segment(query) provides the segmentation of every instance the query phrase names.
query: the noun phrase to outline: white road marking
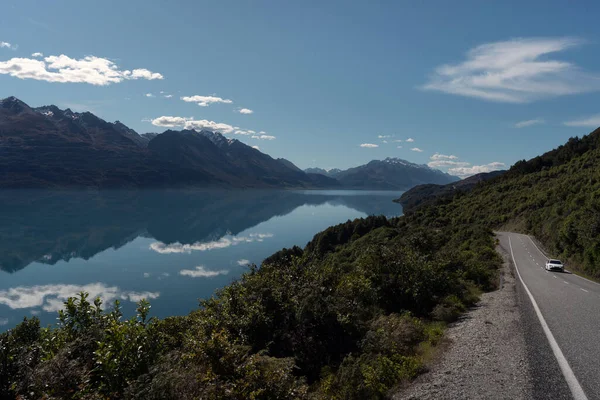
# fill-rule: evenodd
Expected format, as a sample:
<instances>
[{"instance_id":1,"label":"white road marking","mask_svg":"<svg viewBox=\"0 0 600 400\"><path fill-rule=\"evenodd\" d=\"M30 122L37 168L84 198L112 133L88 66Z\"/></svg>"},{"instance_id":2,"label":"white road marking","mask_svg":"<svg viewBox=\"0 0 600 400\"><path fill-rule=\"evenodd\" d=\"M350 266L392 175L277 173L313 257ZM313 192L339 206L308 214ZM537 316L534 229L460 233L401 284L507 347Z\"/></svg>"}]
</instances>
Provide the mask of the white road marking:
<instances>
[{"instance_id":1,"label":"white road marking","mask_svg":"<svg viewBox=\"0 0 600 400\"><path fill-rule=\"evenodd\" d=\"M563 281L565 284L569 284L569 282L563 280Z\"/></svg>"},{"instance_id":2,"label":"white road marking","mask_svg":"<svg viewBox=\"0 0 600 400\"><path fill-rule=\"evenodd\" d=\"M581 288L580 287L581 290L587 293L588 293L588 290Z\"/></svg>"},{"instance_id":3,"label":"white road marking","mask_svg":"<svg viewBox=\"0 0 600 400\"><path fill-rule=\"evenodd\" d=\"M554 278L557 278L556 275L553 275Z\"/></svg>"},{"instance_id":4,"label":"white road marking","mask_svg":"<svg viewBox=\"0 0 600 400\"><path fill-rule=\"evenodd\" d=\"M600 285L600 283L596 282L575 274L565 269L565 271L570 273L579 278L595 284L598 285ZM545 256L547 260L549 259L545 253L537 246L530 236L527 236L540 253L544 255L544 258Z\"/></svg>"},{"instance_id":5,"label":"white road marking","mask_svg":"<svg viewBox=\"0 0 600 400\"><path fill-rule=\"evenodd\" d=\"M514 265L520 280L526 291L533 305L535 311L542 326L544 332L549 342L556 359L575 400L587 400L587 397L569 365L545 320L532 294L520 274L513 252L511 240L509 234L509 244Z\"/></svg>"}]
</instances>

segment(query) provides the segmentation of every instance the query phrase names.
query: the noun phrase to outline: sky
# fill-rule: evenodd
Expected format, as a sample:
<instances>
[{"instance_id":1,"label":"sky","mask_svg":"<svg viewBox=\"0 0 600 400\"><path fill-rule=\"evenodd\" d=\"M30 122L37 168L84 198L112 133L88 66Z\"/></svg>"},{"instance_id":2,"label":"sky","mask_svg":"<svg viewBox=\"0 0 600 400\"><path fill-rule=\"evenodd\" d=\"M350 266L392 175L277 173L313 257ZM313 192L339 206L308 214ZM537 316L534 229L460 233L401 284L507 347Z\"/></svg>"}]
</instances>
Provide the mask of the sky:
<instances>
[{"instance_id":1,"label":"sky","mask_svg":"<svg viewBox=\"0 0 600 400\"><path fill-rule=\"evenodd\" d=\"M189 128L214 130L251 145L274 157L284 157L300 167L347 168L388 157L396 157L462 176L509 167L518 160L532 158L563 143L571 137L585 135L600 126L600 29L596 16L600 14L599 2L512 1L492 2L470 1L234 1L60 1L3 0L0 15L0 98L15 96L32 106L53 104L76 111L89 111L110 122L118 120L140 133Z\"/></svg>"}]
</instances>

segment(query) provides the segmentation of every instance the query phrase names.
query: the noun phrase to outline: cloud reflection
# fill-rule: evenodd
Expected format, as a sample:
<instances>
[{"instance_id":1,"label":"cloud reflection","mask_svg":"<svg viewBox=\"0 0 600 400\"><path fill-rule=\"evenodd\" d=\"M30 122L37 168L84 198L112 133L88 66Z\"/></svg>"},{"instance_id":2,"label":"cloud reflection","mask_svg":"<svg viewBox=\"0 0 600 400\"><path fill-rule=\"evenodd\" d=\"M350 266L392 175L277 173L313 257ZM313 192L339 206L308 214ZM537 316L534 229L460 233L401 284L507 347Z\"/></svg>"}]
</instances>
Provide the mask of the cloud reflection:
<instances>
[{"instance_id":1,"label":"cloud reflection","mask_svg":"<svg viewBox=\"0 0 600 400\"><path fill-rule=\"evenodd\" d=\"M262 242L266 238L272 238L274 235L270 233L253 233L246 236L223 237L217 241L205 242L198 242L191 244L184 244L178 243L166 244L162 242L155 242L150 245L150 249L161 254L186 253L190 253L193 251L206 251L225 248L242 243Z\"/></svg>"},{"instance_id":2,"label":"cloud reflection","mask_svg":"<svg viewBox=\"0 0 600 400\"><path fill-rule=\"evenodd\" d=\"M160 292L146 292L124 291L115 286L108 286L99 282L85 285L63 284L38 285L29 287L23 286L16 287L0 291L0 303L7 306L12 309L18 309L40 307L45 311L50 312L55 312L63 308L64 301L82 291L89 293L91 299L100 297L106 305L116 299L137 302L143 298L150 299L155 299L159 297Z\"/></svg>"},{"instance_id":3,"label":"cloud reflection","mask_svg":"<svg viewBox=\"0 0 600 400\"><path fill-rule=\"evenodd\" d=\"M181 270L179 273L180 275L187 276L194 278L201 277L214 277L220 275L226 275L230 271L224 270L214 271L208 270L203 266L198 266L193 270Z\"/></svg>"}]
</instances>

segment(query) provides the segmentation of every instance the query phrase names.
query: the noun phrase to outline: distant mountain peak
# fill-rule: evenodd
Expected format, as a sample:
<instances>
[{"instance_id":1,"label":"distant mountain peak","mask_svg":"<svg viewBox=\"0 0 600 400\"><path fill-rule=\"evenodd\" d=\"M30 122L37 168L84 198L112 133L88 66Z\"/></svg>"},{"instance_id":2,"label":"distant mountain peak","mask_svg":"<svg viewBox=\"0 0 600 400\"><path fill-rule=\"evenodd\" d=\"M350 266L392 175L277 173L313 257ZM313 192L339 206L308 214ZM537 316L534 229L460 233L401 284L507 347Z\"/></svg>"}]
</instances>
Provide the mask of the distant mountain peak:
<instances>
[{"instance_id":1,"label":"distant mountain peak","mask_svg":"<svg viewBox=\"0 0 600 400\"><path fill-rule=\"evenodd\" d=\"M11 96L4 99L0 100L0 108L13 110L15 112L20 112L24 110L30 110L30 107L25 103L17 98L13 96Z\"/></svg>"},{"instance_id":2,"label":"distant mountain peak","mask_svg":"<svg viewBox=\"0 0 600 400\"><path fill-rule=\"evenodd\" d=\"M386 158L382 161L389 164L410 166L417 165L415 164L399 158L389 157Z\"/></svg>"},{"instance_id":3,"label":"distant mountain peak","mask_svg":"<svg viewBox=\"0 0 600 400\"><path fill-rule=\"evenodd\" d=\"M316 173L337 179L341 183L343 187L357 189L405 190L419 184L428 183L445 184L459 179L423 164L419 165L399 158L389 157L382 160L372 160L366 164L344 170L335 169L309 168L304 171L308 173Z\"/></svg>"},{"instance_id":4,"label":"distant mountain peak","mask_svg":"<svg viewBox=\"0 0 600 400\"><path fill-rule=\"evenodd\" d=\"M8 97L1 100L0 99L0 103L5 103L22 102L19 99L14 96L10 96Z\"/></svg>"}]
</instances>

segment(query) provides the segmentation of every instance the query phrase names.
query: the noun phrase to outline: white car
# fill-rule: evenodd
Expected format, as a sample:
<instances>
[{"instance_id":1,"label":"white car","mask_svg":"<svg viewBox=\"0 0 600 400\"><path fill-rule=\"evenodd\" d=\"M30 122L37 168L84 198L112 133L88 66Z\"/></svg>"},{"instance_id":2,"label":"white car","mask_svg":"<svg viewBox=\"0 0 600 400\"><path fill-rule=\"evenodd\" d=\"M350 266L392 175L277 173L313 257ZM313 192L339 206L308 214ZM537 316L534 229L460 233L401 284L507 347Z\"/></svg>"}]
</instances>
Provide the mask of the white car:
<instances>
[{"instance_id":1,"label":"white car","mask_svg":"<svg viewBox=\"0 0 600 400\"><path fill-rule=\"evenodd\" d=\"M549 271L555 270L559 270L564 273L564 265L561 261L554 259L550 259L546 262L545 268Z\"/></svg>"}]
</instances>

